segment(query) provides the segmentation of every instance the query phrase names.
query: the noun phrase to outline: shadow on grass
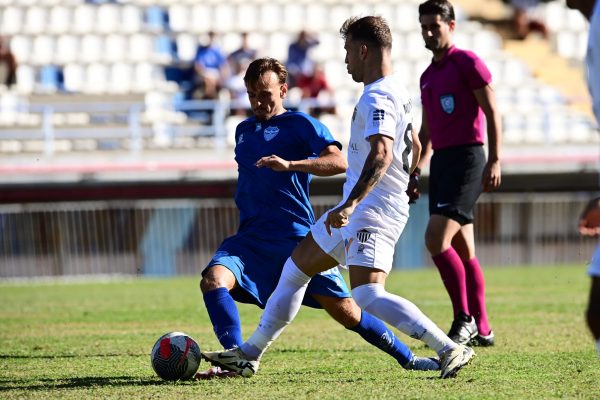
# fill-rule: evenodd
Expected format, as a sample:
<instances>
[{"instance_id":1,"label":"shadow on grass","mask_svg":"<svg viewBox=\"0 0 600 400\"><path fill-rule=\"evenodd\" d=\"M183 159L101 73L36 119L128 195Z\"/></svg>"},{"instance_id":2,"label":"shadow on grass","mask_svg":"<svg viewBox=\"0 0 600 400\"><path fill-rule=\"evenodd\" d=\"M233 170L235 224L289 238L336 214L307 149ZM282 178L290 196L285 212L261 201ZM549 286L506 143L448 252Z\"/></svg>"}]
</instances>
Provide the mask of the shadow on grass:
<instances>
[{"instance_id":1,"label":"shadow on grass","mask_svg":"<svg viewBox=\"0 0 600 400\"><path fill-rule=\"evenodd\" d=\"M147 356L147 354L91 354L87 355L73 354L60 354L56 355L52 354L40 355L18 355L4 354L0 354L0 360L3 359L50 359L73 358L86 358L109 357L134 357Z\"/></svg>"},{"instance_id":2,"label":"shadow on grass","mask_svg":"<svg viewBox=\"0 0 600 400\"><path fill-rule=\"evenodd\" d=\"M40 390L57 389L96 388L108 386L112 387L125 386L153 386L174 384L174 382L163 381L155 377L150 377L144 378L128 376L115 376L113 377L81 377L48 379L32 379L34 380L18 379L12 380L0 379L0 392L4 392L12 390Z\"/></svg>"}]
</instances>

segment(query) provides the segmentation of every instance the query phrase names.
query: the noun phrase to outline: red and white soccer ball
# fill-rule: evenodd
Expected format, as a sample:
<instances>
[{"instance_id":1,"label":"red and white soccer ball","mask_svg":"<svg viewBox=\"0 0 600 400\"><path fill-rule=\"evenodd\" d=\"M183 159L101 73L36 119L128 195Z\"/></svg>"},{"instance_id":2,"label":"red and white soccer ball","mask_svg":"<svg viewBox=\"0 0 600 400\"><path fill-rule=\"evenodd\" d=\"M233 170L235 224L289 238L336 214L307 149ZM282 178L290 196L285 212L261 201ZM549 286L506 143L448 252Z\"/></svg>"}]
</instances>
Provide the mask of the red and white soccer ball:
<instances>
[{"instance_id":1,"label":"red and white soccer ball","mask_svg":"<svg viewBox=\"0 0 600 400\"><path fill-rule=\"evenodd\" d=\"M196 341L186 334L181 332L169 332L159 338L153 347L151 354L151 360L152 366L157 375L163 379L171 381L184 380L192 378L198 369L200 364L201 359L200 348Z\"/></svg>"}]
</instances>

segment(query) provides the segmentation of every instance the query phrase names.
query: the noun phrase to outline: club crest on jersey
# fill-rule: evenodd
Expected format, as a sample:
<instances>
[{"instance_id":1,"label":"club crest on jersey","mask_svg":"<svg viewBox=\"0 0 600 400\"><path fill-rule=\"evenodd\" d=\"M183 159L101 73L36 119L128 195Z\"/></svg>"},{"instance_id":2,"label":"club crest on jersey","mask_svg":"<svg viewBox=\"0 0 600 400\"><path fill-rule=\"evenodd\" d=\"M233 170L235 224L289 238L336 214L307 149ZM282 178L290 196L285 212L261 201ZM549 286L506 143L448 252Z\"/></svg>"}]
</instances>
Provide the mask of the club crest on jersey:
<instances>
[{"instance_id":1,"label":"club crest on jersey","mask_svg":"<svg viewBox=\"0 0 600 400\"><path fill-rule=\"evenodd\" d=\"M450 94L448 95L444 95L440 96L440 103L442 107L442 108L447 114L451 114L454 111L455 107L455 103L454 96Z\"/></svg>"},{"instance_id":2,"label":"club crest on jersey","mask_svg":"<svg viewBox=\"0 0 600 400\"><path fill-rule=\"evenodd\" d=\"M371 232L368 231L364 229L357 232L357 238L360 243L357 249L357 253L363 253L365 248L365 243L369 240L371 236Z\"/></svg>"},{"instance_id":3,"label":"club crest on jersey","mask_svg":"<svg viewBox=\"0 0 600 400\"><path fill-rule=\"evenodd\" d=\"M279 128L277 127L266 127L263 133L264 137L265 140L268 141L272 140L279 132Z\"/></svg>"}]
</instances>

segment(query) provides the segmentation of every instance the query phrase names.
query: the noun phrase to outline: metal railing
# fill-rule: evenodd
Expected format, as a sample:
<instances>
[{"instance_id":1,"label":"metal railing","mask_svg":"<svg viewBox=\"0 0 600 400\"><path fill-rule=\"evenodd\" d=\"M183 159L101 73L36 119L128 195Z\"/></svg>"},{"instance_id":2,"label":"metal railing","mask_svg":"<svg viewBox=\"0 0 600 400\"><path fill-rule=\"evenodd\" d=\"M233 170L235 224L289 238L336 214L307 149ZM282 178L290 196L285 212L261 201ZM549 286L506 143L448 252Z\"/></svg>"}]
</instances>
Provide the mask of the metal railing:
<instances>
[{"instance_id":1,"label":"metal railing","mask_svg":"<svg viewBox=\"0 0 600 400\"><path fill-rule=\"evenodd\" d=\"M0 206L0 279L22 277L75 276L106 274L144 275L197 275L205 266L222 240L236 231L239 221L238 212L232 200L203 199L199 200L115 201L44 204L21 204ZM478 255L483 265L545 265L574 263L584 265L590 257L597 241L579 237L576 230L578 215L588 198L587 193L541 194L503 194L483 195L476 209L476 242ZM426 199L412 206L409 222L396 248L394 268L405 268L432 265L423 243L423 236L427 219ZM338 202L339 198L325 197L314 197L315 213L320 214Z\"/></svg>"}]
</instances>

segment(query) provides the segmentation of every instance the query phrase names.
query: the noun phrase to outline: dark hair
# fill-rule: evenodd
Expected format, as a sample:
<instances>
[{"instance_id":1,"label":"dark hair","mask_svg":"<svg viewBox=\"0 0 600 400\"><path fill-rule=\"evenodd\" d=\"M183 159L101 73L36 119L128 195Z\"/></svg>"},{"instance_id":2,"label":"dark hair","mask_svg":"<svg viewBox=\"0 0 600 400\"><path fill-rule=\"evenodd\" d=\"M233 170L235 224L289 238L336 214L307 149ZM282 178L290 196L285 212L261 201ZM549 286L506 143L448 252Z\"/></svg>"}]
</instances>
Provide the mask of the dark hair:
<instances>
[{"instance_id":1,"label":"dark hair","mask_svg":"<svg viewBox=\"0 0 600 400\"><path fill-rule=\"evenodd\" d=\"M419 17L426 15L439 15L443 21L447 23L455 19L455 15L453 6L449 1L445 0L428 0L423 3L419 5Z\"/></svg>"},{"instance_id":2,"label":"dark hair","mask_svg":"<svg viewBox=\"0 0 600 400\"><path fill-rule=\"evenodd\" d=\"M244 78L244 82L247 83L255 82L259 80L263 73L268 71L272 71L278 76L278 80L280 84L286 83L288 72L285 66L279 61L273 58L260 58L251 62L248 67L245 74Z\"/></svg>"},{"instance_id":3,"label":"dark hair","mask_svg":"<svg viewBox=\"0 0 600 400\"><path fill-rule=\"evenodd\" d=\"M392 37L390 29L385 19L379 16L367 16L365 17L352 17L346 20L340 29L340 34L344 40L349 39L353 41L363 41L374 44L381 48L392 48Z\"/></svg>"}]
</instances>

